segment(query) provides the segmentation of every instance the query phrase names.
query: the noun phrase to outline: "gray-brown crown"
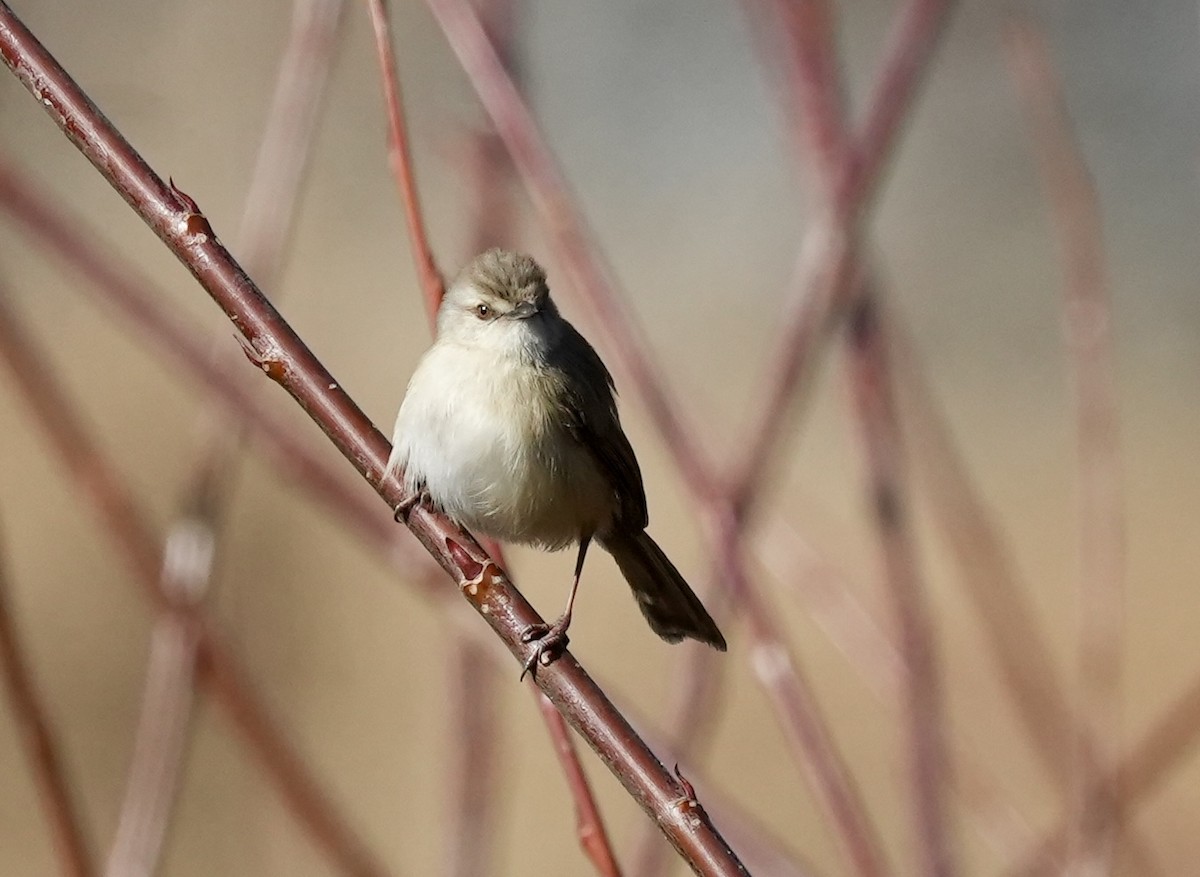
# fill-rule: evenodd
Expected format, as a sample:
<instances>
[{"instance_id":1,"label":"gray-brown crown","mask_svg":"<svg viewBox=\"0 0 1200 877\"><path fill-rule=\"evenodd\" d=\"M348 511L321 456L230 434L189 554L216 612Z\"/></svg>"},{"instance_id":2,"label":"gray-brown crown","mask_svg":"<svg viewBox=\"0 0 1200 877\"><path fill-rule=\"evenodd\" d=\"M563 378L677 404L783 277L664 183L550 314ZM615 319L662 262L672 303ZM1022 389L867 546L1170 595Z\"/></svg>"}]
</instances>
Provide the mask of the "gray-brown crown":
<instances>
[{"instance_id":1,"label":"gray-brown crown","mask_svg":"<svg viewBox=\"0 0 1200 877\"><path fill-rule=\"evenodd\" d=\"M531 256L498 248L492 248L479 255L462 270L455 283L468 282L483 292L490 293L498 298L515 304L525 301L538 301L548 294L545 272Z\"/></svg>"}]
</instances>

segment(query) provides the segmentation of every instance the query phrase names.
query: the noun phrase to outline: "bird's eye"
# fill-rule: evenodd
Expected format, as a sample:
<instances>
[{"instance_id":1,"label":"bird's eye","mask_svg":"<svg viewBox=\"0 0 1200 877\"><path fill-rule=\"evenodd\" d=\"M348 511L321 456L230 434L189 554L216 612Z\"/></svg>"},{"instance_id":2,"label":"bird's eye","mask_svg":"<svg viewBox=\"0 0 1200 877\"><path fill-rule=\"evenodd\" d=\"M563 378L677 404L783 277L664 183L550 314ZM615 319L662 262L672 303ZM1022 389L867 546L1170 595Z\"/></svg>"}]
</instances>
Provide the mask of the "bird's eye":
<instances>
[{"instance_id":1,"label":"bird's eye","mask_svg":"<svg viewBox=\"0 0 1200 877\"><path fill-rule=\"evenodd\" d=\"M474 309L477 316L481 319L486 319L490 317L491 313L491 309L487 304L479 303Z\"/></svg>"}]
</instances>

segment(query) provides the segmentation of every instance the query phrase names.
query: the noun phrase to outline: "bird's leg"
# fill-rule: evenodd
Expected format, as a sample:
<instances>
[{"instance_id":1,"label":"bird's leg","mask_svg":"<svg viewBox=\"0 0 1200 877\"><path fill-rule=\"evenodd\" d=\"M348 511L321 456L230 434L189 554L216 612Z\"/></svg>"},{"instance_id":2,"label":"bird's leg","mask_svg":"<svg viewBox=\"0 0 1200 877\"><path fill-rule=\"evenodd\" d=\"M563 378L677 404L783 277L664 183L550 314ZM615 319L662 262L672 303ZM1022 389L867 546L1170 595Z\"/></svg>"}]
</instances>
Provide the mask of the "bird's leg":
<instances>
[{"instance_id":1,"label":"bird's leg","mask_svg":"<svg viewBox=\"0 0 1200 877\"><path fill-rule=\"evenodd\" d=\"M523 642L536 642L535 648L525 663L521 678L528 673L534 673L538 664L546 665L555 659L566 647L569 641L567 631L571 622L573 607L576 597L586 554L592 537L590 533L581 536L574 575L565 610L559 618L551 625L538 624L532 625L523 632L521 638Z\"/></svg>"}]
</instances>

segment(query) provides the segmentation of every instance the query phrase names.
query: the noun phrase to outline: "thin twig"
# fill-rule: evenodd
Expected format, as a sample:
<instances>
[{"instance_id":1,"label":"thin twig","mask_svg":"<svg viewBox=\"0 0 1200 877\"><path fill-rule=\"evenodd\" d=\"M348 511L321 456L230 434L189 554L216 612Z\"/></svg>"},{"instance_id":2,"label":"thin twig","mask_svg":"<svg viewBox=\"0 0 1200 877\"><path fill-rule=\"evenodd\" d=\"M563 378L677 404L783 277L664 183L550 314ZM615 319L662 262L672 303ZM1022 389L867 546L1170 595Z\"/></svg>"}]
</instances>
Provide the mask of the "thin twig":
<instances>
[{"instance_id":1,"label":"thin twig","mask_svg":"<svg viewBox=\"0 0 1200 877\"><path fill-rule=\"evenodd\" d=\"M897 421L890 362L874 290L863 288L852 310L846 341L855 404L870 481L871 506L906 671L904 678L916 826L921 842L921 873L947 876L955 871L945 798L950 768L932 621L926 601L906 506L900 429ZM821 183L827 210L850 233L867 208L913 98L952 3L913 0L900 12L861 137L853 139L840 98L844 91L835 59L833 11L821 2L781 8L793 39L794 75L789 77L788 100L805 110L800 115L809 147L808 163ZM770 446L762 446L760 459L748 458L744 478L754 485ZM759 421L767 442L781 417L782 405ZM842 276L852 280L841 295L853 293L855 270L849 269ZM792 18L806 13L820 25L814 28ZM775 391L792 392L781 382L775 384ZM822 321L804 321L805 326L818 326ZM797 380L798 371L781 376Z\"/></svg>"},{"instance_id":2,"label":"thin twig","mask_svg":"<svg viewBox=\"0 0 1200 877\"><path fill-rule=\"evenodd\" d=\"M1117 826L1129 826L1138 810L1178 769L1200 744L1200 676L1198 676L1134 745L1111 773L1098 786L1119 789L1121 793L1116 799L1113 817ZM1007 873L1013 877L1023 877L1062 872L1062 864L1068 850L1074 823L1064 820L1050 831ZM1095 802L1102 807L1108 802Z\"/></svg>"},{"instance_id":3,"label":"thin twig","mask_svg":"<svg viewBox=\"0 0 1200 877\"><path fill-rule=\"evenodd\" d=\"M873 290L862 294L850 323L847 348L855 409L862 434L872 515L877 534L885 578L906 671L904 678L905 704L913 795L913 815L921 842L919 873L944 877L956 872L945 797L950 786L951 765L947 748L941 679L936 656L936 633L924 591L905 494L904 461L888 355Z\"/></svg>"},{"instance_id":4,"label":"thin twig","mask_svg":"<svg viewBox=\"0 0 1200 877\"><path fill-rule=\"evenodd\" d=\"M658 372L651 366L646 347L607 277L584 224L522 98L498 58L473 10L460 0L428 0L481 101L505 143L564 264L572 270L576 287L586 295L614 343L615 351L644 399L655 423L684 476L685 484L703 503L714 499L715 478L671 406ZM879 873L877 844L844 765L833 746L805 681L789 661L783 676L760 676L785 727L798 748L830 817L853 860L868 874ZM721 531L737 527L730 517L717 511L711 517L727 522L712 529L709 540L719 544L726 541ZM730 553L735 538L718 549L717 565L737 567ZM771 624L764 611L755 614L764 630ZM743 570L726 581L749 582ZM730 585L731 591L745 605L741 590Z\"/></svg>"},{"instance_id":5,"label":"thin twig","mask_svg":"<svg viewBox=\"0 0 1200 877\"><path fill-rule=\"evenodd\" d=\"M665 384L661 370L653 361L647 344L605 264L590 244L591 237L581 213L571 198L570 190L547 147L528 108L492 44L478 16L466 0L426 0L432 10L511 157L532 198L533 205L552 243L556 256L568 276L568 284L590 305L602 331L608 336L615 363L641 397L666 446L689 484L703 494L714 489L695 431L689 428Z\"/></svg>"},{"instance_id":6,"label":"thin twig","mask_svg":"<svg viewBox=\"0 0 1200 877\"><path fill-rule=\"evenodd\" d=\"M787 583L801 599L808 612L884 706L896 712L904 711L904 663L892 633L876 621L872 612L853 595L855 590L829 561L821 557L794 528L777 518L765 531L759 553L765 569L786 571ZM976 831L1002 860L1027 847L1033 837L1032 827L1007 797L1000 792L998 779L978 747L970 746L960 731L957 742L951 741L956 751L955 790Z\"/></svg>"},{"instance_id":7,"label":"thin twig","mask_svg":"<svg viewBox=\"0 0 1200 877\"><path fill-rule=\"evenodd\" d=\"M343 5L342 0L297 0L293 8L292 25L247 197L238 237L246 263L270 288L275 285L329 69ZM107 874L123 877L156 873L171 816L190 730L198 643L192 630L170 613L160 613L151 635L145 689L121 813L107 863ZM171 524L164 545L161 586L182 601L200 603L208 591L218 539L217 523L227 503L229 486L245 433L243 424L210 407L202 416L208 436L180 516Z\"/></svg>"},{"instance_id":8,"label":"thin twig","mask_svg":"<svg viewBox=\"0 0 1200 877\"><path fill-rule=\"evenodd\" d=\"M4 554L0 550L0 672L3 676L10 709L24 744L50 826L54 849L58 855L63 873L75 877L90 877L96 872L77 807L73 801L58 743L34 678L27 664L9 602L10 591ZM0 290L0 301L8 294L5 290Z\"/></svg>"},{"instance_id":9,"label":"thin twig","mask_svg":"<svg viewBox=\"0 0 1200 877\"><path fill-rule=\"evenodd\" d=\"M206 342L162 302L164 298L134 262L99 244L104 235L79 217L60 209L22 173L0 157L0 205L18 220L17 228L50 250L60 262L74 268L102 298L159 347L165 357L177 363L255 432L258 443L289 484L301 485L323 503L337 510L339 519L406 571L427 596L437 595L424 572L433 568L426 553L418 550L407 535L377 514L369 494L350 482L333 463L297 438L293 424L270 413L254 392L228 367L215 367Z\"/></svg>"},{"instance_id":10,"label":"thin twig","mask_svg":"<svg viewBox=\"0 0 1200 877\"><path fill-rule=\"evenodd\" d=\"M427 311L432 325L444 290L439 281L435 288L425 271L434 265L423 228L423 215L415 194L415 184L404 126L399 81L391 54L391 33L381 0L369 0L391 122L392 166L405 206L410 237L417 254L417 267L425 290ZM539 694L540 715L547 726L574 801L579 824L579 839L584 851L602 874L618 874L615 858L586 777L561 715ZM476 239L492 246L512 211L506 185L512 173L512 164L493 145L494 133L487 131L473 137L477 195L473 218ZM500 62L515 81L512 10L509 2L491 2L479 7L480 20L487 20L485 32ZM484 833L479 822L492 814L463 793L458 818L454 821L460 841L453 846L476 850L476 859ZM465 777L478 768L469 793L475 800L492 798L483 783L489 776L488 767L479 762L491 748L486 740L474 741L469 737L457 756L467 761L456 774ZM484 712L490 706L487 698L471 698L459 714L464 734L472 728L485 728L495 717ZM484 546L500 565L506 565L500 545L485 540ZM471 865L470 858L451 857L452 864Z\"/></svg>"},{"instance_id":11,"label":"thin twig","mask_svg":"<svg viewBox=\"0 0 1200 877\"><path fill-rule=\"evenodd\" d=\"M936 399L909 333L894 314L888 313L888 324L896 378L903 405L909 412L905 422L911 436L910 446L916 476L923 481L935 524L957 566L958 578L985 634L985 639L1041 765L1065 793L1070 776L1069 742L1073 725L1066 688L1062 683L1055 660L1029 599L1030 589L1018 571L1000 528L972 480Z\"/></svg>"},{"instance_id":12,"label":"thin twig","mask_svg":"<svg viewBox=\"0 0 1200 877\"><path fill-rule=\"evenodd\" d=\"M48 357L22 327L6 303L0 297L0 356L8 367L16 385L76 485L96 507L99 517L120 549L144 595L156 609L174 614L180 627L197 639L200 663L211 671L201 677L216 698L231 708L231 716L246 733L256 756L265 766L294 814L314 835L333 862L347 874L367 876L386 873L343 822L292 751L282 733L270 721L225 645L197 607L159 588L158 541L140 508L135 504L116 470L111 466L74 412L78 409L58 382Z\"/></svg>"},{"instance_id":13,"label":"thin twig","mask_svg":"<svg viewBox=\"0 0 1200 877\"><path fill-rule=\"evenodd\" d=\"M398 508L409 498L397 476L382 477L389 449L385 439L261 293L224 248L192 200L164 184L5 5L0 2L0 56L82 152L195 276L247 339L247 353L266 374L286 389L390 507ZM654 819L697 873L740 874L746 871L701 809L681 805L681 786L660 763L568 652L537 672L537 683L595 750L643 809ZM419 505L409 514L408 526L522 663L537 646L522 641L524 632L543 621L469 533Z\"/></svg>"},{"instance_id":14,"label":"thin twig","mask_svg":"<svg viewBox=\"0 0 1200 877\"><path fill-rule=\"evenodd\" d=\"M140 714L117 828L109 850L105 873L111 877L155 874L157 870L177 796L187 747L190 741L199 645L194 627L177 613L160 611L151 632ZM202 595L211 566L212 531L205 521L175 521L166 540L161 586L173 603L192 604Z\"/></svg>"},{"instance_id":15,"label":"thin twig","mask_svg":"<svg viewBox=\"0 0 1200 877\"><path fill-rule=\"evenodd\" d=\"M1075 824L1068 873L1108 874L1116 860L1118 788L1107 783L1120 752L1120 713L1119 690L1124 593L1125 531L1111 310L1098 196L1075 139L1045 39L1029 22L1013 22L1007 32L1013 74L1026 104L1046 194L1057 231L1064 274L1063 305L1066 346L1071 364L1077 418L1080 579L1079 591L1080 635L1078 662L1079 706L1075 765L1077 774L1071 821Z\"/></svg>"},{"instance_id":16,"label":"thin twig","mask_svg":"<svg viewBox=\"0 0 1200 877\"><path fill-rule=\"evenodd\" d=\"M384 0L366 0L371 19L389 123L389 159L393 175L396 180L404 209L412 256L422 291L427 314L432 321L436 314L445 290L443 277L437 266L428 240L414 175L401 89L392 44L391 30Z\"/></svg>"},{"instance_id":17,"label":"thin twig","mask_svg":"<svg viewBox=\"0 0 1200 877\"><path fill-rule=\"evenodd\" d=\"M879 72L865 123L838 165L818 168L818 176L832 180L827 193L829 208L818 218L802 245L789 297L789 316L776 354L768 367L762 406L751 417L744 453L730 475L739 516L746 516L761 493L760 487L777 454L784 429L803 389L811 381L829 322L851 299L858 273L856 269L858 228L881 184L884 169L896 145L901 128L909 113L939 36L955 4L952 0L908 0L893 24L886 57ZM819 94L812 98L796 98L798 107L818 107L825 115L808 120L825 132L812 137L818 156L828 158L827 144L850 141L827 130L835 121L828 117L833 97L841 93L836 83L806 82L803 76L797 78L797 86L816 86ZM829 63L823 60L804 67L813 76L829 74ZM796 44L797 52L812 48L814 40ZM833 29L826 26L820 33L832 34Z\"/></svg>"},{"instance_id":18,"label":"thin twig","mask_svg":"<svg viewBox=\"0 0 1200 877\"><path fill-rule=\"evenodd\" d=\"M449 672L447 690L450 694L449 727L454 740L451 745L453 770L448 771L448 824L444 874L448 877L479 877L494 872L493 836L495 828L497 757L501 750L501 728L497 718L496 688L502 677L501 665L491 659L491 650L461 634L450 637L449 655L446 661Z\"/></svg>"},{"instance_id":19,"label":"thin twig","mask_svg":"<svg viewBox=\"0 0 1200 877\"><path fill-rule=\"evenodd\" d=\"M616 862L607 834L588 781L574 748L569 732L561 715L547 698L535 692L541 712L545 720L555 753L569 785L575 808L577 834L581 847L601 877L620 877L621 872Z\"/></svg>"},{"instance_id":20,"label":"thin twig","mask_svg":"<svg viewBox=\"0 0 1200 877\"><path fill-rule=\"evenodd\" d=\"M865 877L890 873L880 840L850 773L835 745L811 686L805 677L777 621L778 617L760 588L749 585L745 559L739 544L740 536L730 520L724 534L729 543L718 554L725 564L720 570L740 604L745 619L749 662L756 679L772 703L778 721L788 741L795 749L797 762L803 766L820 803L856 873Z\"/></svg>"}]
</instances>

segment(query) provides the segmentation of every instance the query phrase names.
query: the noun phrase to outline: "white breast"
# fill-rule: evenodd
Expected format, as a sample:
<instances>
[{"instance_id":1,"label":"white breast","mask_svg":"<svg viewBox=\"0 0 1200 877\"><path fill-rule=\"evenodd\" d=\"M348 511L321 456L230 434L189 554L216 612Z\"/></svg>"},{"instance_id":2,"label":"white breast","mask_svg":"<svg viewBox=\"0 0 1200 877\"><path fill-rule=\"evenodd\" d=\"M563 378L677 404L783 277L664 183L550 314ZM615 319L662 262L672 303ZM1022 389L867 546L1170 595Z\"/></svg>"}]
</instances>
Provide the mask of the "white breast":
<instances>
[{"instance_id":1,"label":"white breast","mask_svg":"<svg viewBox=\"0 0 1200 877\"><path fill-rule=\"evenodd\" d=\"M516 357L497 356L494 350L484 351L441 341L426 353L411 380L395 426L394 448L390 465L403 466L410 490L423 485L435 503L461 524L504 541L530 543L557 550L577 540L583 534L605 529L615 510L614 493L589 453L559 423L554 406L545 404L534 367Z\"/></svg>"}]
</instances>

